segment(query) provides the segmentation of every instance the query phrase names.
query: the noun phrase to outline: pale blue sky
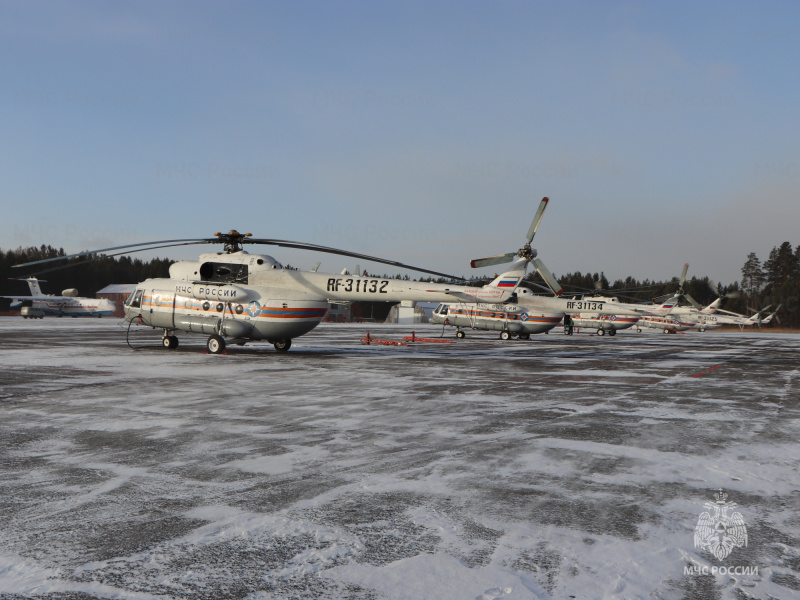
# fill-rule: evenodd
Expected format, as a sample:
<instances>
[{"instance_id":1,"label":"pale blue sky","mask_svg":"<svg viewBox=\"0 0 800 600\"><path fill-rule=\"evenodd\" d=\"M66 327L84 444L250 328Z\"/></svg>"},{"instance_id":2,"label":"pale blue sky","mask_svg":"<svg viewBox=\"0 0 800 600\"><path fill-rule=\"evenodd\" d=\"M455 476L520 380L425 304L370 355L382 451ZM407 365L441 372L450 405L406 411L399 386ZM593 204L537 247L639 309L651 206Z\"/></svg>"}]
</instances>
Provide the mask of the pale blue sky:
<instances>
[{"instance_id":1,"label":"pale blue sky","mask_svg":"<svg viewBox=\"0 0 800 600\"><path fill-rule=\"evenodd\" d=\"M467 275L469 259L518 249L541 196L552 198L534 245L554 273L604 271L608 277L670 278L688 261L691 274L729 283L738 279L748 251L762 257L784 240L800 245L800 118L800 5L792 2L127 2L24 2L0 3L0 177L4 219L0 223L0 247L48 243L73 251L152 239L202 237L234 227L264 237L313 242ZM349 259L266 249L280 260L304 267L322 259L324 271L351 267ZM192 257L195 251L180 250L173 257Z\"/></svg>"}]
</instances>

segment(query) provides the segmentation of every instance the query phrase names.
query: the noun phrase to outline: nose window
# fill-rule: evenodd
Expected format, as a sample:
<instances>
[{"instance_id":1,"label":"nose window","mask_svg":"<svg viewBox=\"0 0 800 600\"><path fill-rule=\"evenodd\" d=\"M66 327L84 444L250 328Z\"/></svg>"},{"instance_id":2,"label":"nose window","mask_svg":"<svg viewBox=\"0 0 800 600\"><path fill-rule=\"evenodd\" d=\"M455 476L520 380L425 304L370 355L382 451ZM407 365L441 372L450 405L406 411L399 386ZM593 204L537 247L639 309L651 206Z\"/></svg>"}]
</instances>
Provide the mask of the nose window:
<instances>
[{"instance_id":1,"label":"nose window","mask_svg":"<svg viewBox=\"0 0 800 600\"><path fill-rule=\"evenodd\" d=\"M136 290L128 299L128 304L130 307L137 308L141 307L141 303L143 292L142 290Z\"/></svg>"}]
</instances>

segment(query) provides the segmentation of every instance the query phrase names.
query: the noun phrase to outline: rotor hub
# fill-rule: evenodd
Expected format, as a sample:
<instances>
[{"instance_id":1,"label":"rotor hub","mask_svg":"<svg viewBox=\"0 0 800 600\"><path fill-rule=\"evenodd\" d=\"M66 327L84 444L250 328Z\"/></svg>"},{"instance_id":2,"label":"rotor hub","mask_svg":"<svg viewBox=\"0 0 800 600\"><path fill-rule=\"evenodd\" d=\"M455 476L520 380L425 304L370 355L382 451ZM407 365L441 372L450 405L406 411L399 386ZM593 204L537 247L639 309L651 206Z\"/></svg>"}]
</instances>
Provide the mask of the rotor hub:
<instances>
[{"instance_id":1,"label":"rotor hub","mask_svg":"<svg viewBox=\"0 0 800 600\"><path fill-rule=\"evenodd\" d=\"M526 259L529 261L537 256L537 251L528 244L527 244L517 252L517 255L522 258Z\"/></svg>"},{"instance_id":2,"label":"rotor hub","mask_svg":"<svg viewBox=\"0 0 800 600\"><path fill-rule=\"evenodd\" d=\"M251 233L242 234L235 230L231 230L227 233L218 232L214 234L220 242L224 244L224 249L226 253L233 253L242 251L242 245L248 237L252 237Z\"/></svg>"}]
</instances>

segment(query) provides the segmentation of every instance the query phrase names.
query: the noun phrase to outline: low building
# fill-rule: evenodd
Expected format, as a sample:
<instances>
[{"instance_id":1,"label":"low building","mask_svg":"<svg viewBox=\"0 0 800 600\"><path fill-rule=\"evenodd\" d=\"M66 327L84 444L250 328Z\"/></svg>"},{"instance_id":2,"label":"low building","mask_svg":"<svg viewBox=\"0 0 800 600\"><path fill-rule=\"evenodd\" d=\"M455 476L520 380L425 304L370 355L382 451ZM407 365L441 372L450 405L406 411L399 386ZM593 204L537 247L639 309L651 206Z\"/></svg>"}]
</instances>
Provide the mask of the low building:
<instances>
[{"instance_id":1,"label":"low building","mask_svg":"<svg viewBox=\"0 0 800 600\"><path fill-rule=\"evenodd\" d=\"M336 303L329 303L328 307L328 311L325 318L325 322L335 322L340 323L349 322L352 320L351 307L351 302L338 302Z\"/></svg>"},{"instance_id":2,"label":"low building","mask_svg":"<svg viewBox=\"0 0 800 600\"><path fill-rule=\"evenodd\" d=\"M433 310L439 303L433 303L410 301L404 301L399 304L393 305L385 322L389 323L408 324L428 323Z\"/></svg>"},{"instance_id":3,"label":"low building","mask_svg":"<svg viewBox=\"0 0 800 600\"><path fill-rule=\"evenodd\" d=\"M116 306L116 311L110 316L123 317L124 315L123 306L125 301L128 297L135 289L137 284L112 284L103 288L96 293L96 298L104 298L114 302Z\"/></svg>"}]
</instances>

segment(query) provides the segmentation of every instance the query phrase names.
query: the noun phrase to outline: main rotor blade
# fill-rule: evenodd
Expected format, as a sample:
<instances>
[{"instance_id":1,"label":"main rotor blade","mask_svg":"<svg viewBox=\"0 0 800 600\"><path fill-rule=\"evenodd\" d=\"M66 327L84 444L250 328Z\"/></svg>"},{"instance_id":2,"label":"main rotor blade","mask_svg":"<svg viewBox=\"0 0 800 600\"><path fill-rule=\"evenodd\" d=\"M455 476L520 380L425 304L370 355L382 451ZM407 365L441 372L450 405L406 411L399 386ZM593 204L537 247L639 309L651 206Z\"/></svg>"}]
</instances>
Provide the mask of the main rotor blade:
<instances>
[{"instance_id":1,"label":"main rotor blade","mask_svg":"<svg viewBox=\"0 0 800 600\"><path fill-rule=\"evenodd\" d=\"M560 296L564 292L562 287L540 259L536 258L532 258L531 263L536 269L551 289L556 296Z\"/></svg>"},{"instance_id":2,"label":"main rotor blade","mask_svg":"<svg viewBox=\"0 0 800 600\"><path fill-rule=\"evenodd\" d=\"M750 318L746 315L744 315L723 309L717 307L716 311L720 313L723 313L728 315L745 319ZM747 308L749 309L747 310L753 310L751 309Z\"/></svg>"},{"instance_id":3,"label":"main rotor blade","mask_svg":"<svg viewBox=\"0 0 800 600\"><path fill-rule=\"evenodd\" d=\"M251 243L315 251L340 255L391 265L397 267L435 275L449 279L464 280L464 278L431 270L413 266L398 262L353 252L307 243L284 240L248 238L244 243Z\"/></svg>"},{"instance_id":4,"label":"main rotor blade","mask_svg":"<svg viewBox=\"0 0 800 600\"><path fill-rule=\"evenodd\" d=\"M713 280L708 280L708 285L711 290L715 295L719 297L721 295L717 286Z\"/></svg>"},{"instance_id":5,"label":"main rotor blade","mask_svg":"<svg viewBox=\"0 0 800 600\"><path fill-rule=\"evenodd\" d=\"M506 253L506 254L472 260L469 265L473 268L477 268L510 262L517 256L517 253Z\"/></svg>"},{"instance_id":6,"label":"main rotor blade","mask_svg":"<svg viewBox=\"0 0 800 600\"><path fill-rule=\"evenodd\" d=\"M544 197L541 202L537 211L534 217L530 227L527 233L527 240L528 244L530 244L538 228L543 216L543 214L548 205L549 199L548 197Z\"/></svg>"},{"instance_id":7,"label":"main rotor blade","mask_svg":"<svg viewBox=\"0 0 800 600\"><path fill-rule=\"evenodd\" d=\"M679 283L679 287L683 290L683 284L684 284L689 265L690 264L686 263L683 268Z\"/></svg>"},{"instance_id":8,"label":"main rotor blade","mask_svg":"<svg viewBox=\"0 0 800 600\"><path fill-rule=\"evenodd\" d=\"M194 239L186 239L166 240L124 245L120 246L81 252L64 256L18 264L13 267L18 268L95 254L115 250L137 248L129 251L117 253L109 256L116 256L130 253L170 247L200 244L218 244L223 241L218 238L196 238ZM426 273L450 279L462 280L465 278L408 265L395 261L391 261L357 253L311 244L281 240L259 239L247 238L241 243L253 243L325 252L363 259Z\"/></svg>"},{"instance_id":9,"label":"main rotor blade","mask_svg":"<svg viewBox=\"0 0 800 600\"><path fill-rule=\"evenodd\" d=\"M549 287L530 281L525 281L520 283L518 287L525 287L529 289L532 287L535 287L548 292L553 292Z\"/></svg>"},{"instance_id":10,"label":"main rotor blade","mask_svg":"<svg viewBox=\"0 0 800 600\"><path fill-rule=\"evenodd\" d=\"M139 248L128 252L118 253L117 255L175 246L179 246L197 244L204 244L219 243L219 240L215 238L209 239L195 239L167 240L133 244L94 250L89 250L73 254L13 265L12 268L18 268L84 256L115 250L131 248Z\"/></svg>"},{"instance_id":11,"label":"main rotor blade","mask_svg":"<svg viewBox=\"0 0 800 600\"><path fill-rule=\"evenodd\" d=\"M687 299L693 307L697 309L698 310L702 310L703 306L698 303L695 299L688 294L684 294L683 297Z\"/></svg>"},{"instance_id":12,"label":"main rotor blade","mask_svg":"<svg viewBox=\"0 0 800 600\"><path fill-rule=\"evenodd\" d=\"M653 298L652 301L655 304L662 304L667 300L675 297L675 295L673 294L667 294L657 297Z\"/></svg>"}]
</instances>

